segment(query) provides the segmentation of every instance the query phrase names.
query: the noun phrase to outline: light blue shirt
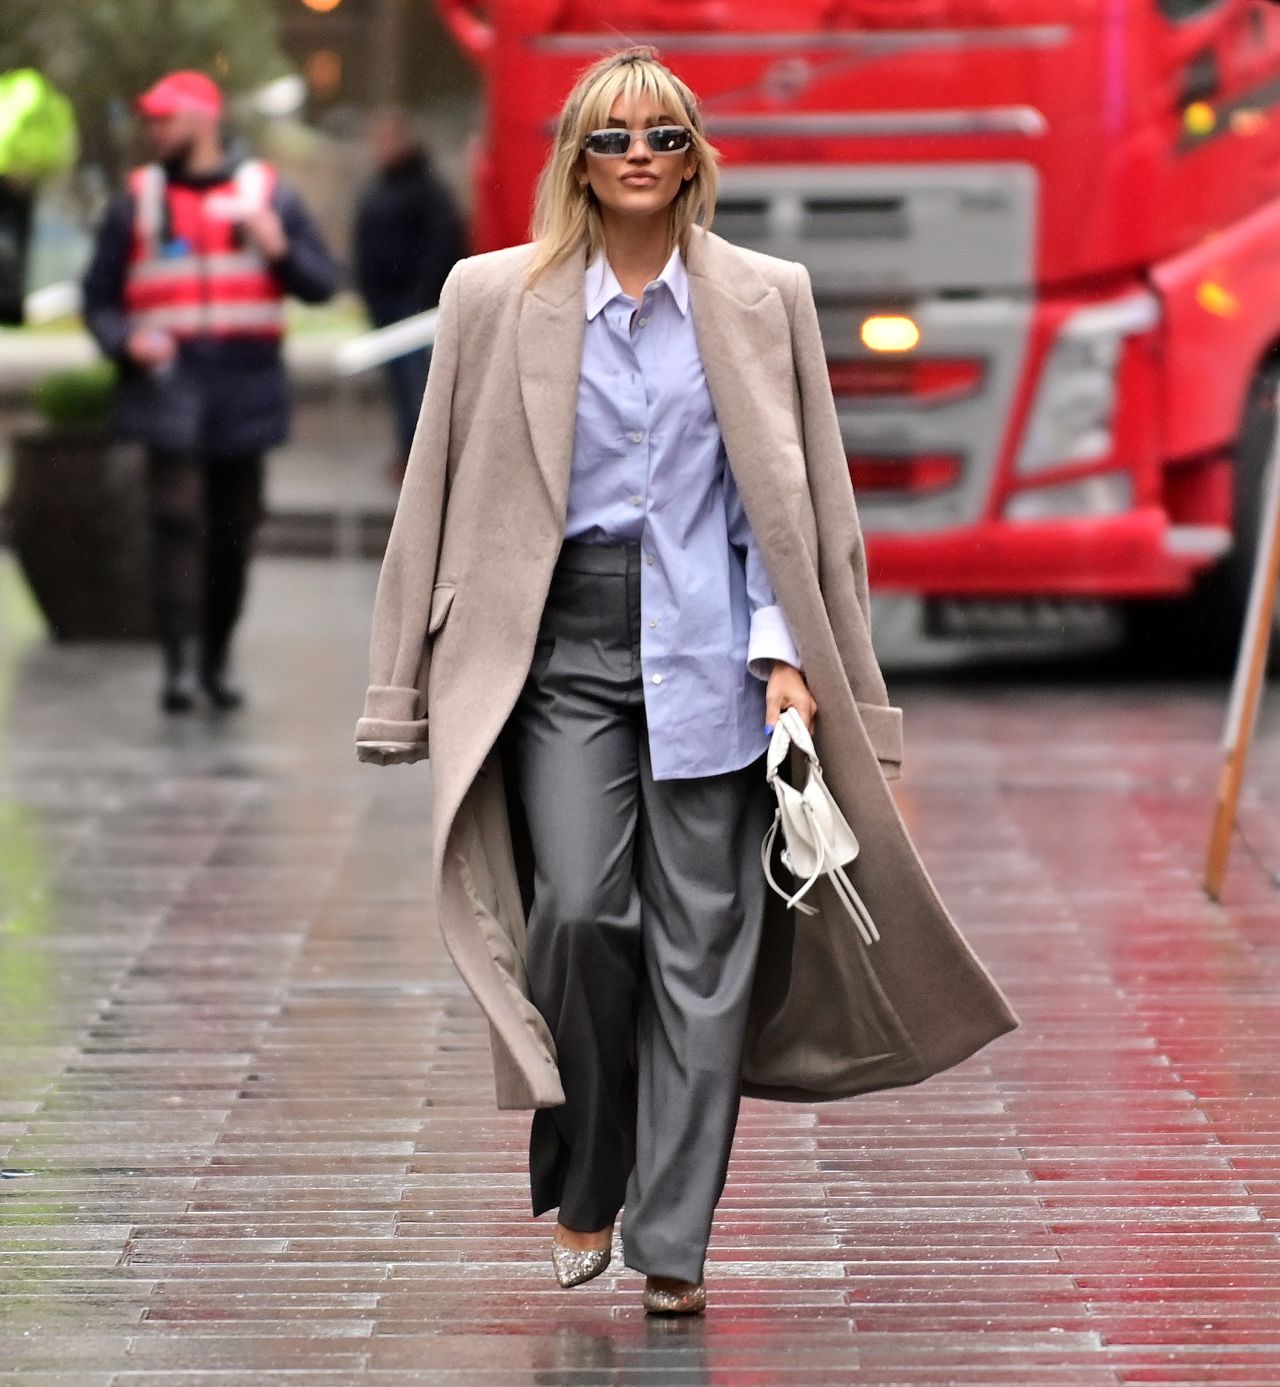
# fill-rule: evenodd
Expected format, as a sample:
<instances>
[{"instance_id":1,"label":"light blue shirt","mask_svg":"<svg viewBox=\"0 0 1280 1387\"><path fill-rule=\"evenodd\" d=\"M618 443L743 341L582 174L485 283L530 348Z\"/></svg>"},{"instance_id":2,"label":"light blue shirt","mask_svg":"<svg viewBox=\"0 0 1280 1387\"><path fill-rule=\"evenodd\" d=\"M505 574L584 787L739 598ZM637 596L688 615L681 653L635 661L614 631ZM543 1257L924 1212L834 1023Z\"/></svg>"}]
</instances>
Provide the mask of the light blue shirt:
<instances>
[{"instance_id":1,"label":"light blue shirt","mask_svg":"<svg viewBox=\"0 0 1280 1387\"><path fill-rule=\"evenodd\" d=\"M641 543L641 665L652 767L656 780L701 776L741 769L765 751L765 685L776 658L800 667L799 657L756 546L728 462L705 378L691 314L687 273L677 247L658 278L647 285L639 303L624 292L603 253L586 268L584 345L565 537L587 543Z\"/></svg>"}]
</instances>

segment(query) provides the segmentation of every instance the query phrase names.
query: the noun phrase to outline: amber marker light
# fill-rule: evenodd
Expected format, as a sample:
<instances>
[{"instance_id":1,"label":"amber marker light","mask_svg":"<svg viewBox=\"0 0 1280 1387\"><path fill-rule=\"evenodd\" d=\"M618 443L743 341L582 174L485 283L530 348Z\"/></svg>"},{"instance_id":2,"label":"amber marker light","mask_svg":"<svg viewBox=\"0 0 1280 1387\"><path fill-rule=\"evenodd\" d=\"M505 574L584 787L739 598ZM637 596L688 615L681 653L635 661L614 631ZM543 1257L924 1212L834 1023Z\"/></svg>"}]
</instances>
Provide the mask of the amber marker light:
<instances>
[{"instance_id":1,"label":"amber marker light","mask_svg":"<svg viewBox=\"0 0 1280 1387\"><path fill-rule=\"evenodd\" d=\"M1233 317L1238 314L1240 307L1238 297L1228 289L1214 280L1204 280L1196 287L1196 301L1202 309L1219 317Z\"/></svg>"},{"instance_id":2,"label":"amber marker light","mask_svg":"<svg viewBox=\"0 0 1280 1387\"><path fill-rule=\"evenodd\" d=\"M342 0L302 0L303 5L310 10L321 13L327 13L336 9Z\"/></svg>"},{"instance_id":3,"label":"amber marker light","mask_svg":"<svg viewBox=\"0 0 1280 1387\"><path fill-rule=\"evenodd\" d=\"M911 318L901 315L875 315L863 320L860 330L860 340L865 347L874 352L904 352L912 350L919 344L921 336L918 325Z\"/></svg>"},{"instance_id":4,"label":"amber marker light","mask_svg":"<svg viewBox=\"0 0 1280 1387\"><path fill-rule=\"evenodd\" d=\"M1208 102L1199 101L1189 104L1185 109L1183 115L1185 127L1190 134L1198 136L1208 135L1215 127L1217 122L1217 116L1212 106Z\"/></svg>"}]
</instances>

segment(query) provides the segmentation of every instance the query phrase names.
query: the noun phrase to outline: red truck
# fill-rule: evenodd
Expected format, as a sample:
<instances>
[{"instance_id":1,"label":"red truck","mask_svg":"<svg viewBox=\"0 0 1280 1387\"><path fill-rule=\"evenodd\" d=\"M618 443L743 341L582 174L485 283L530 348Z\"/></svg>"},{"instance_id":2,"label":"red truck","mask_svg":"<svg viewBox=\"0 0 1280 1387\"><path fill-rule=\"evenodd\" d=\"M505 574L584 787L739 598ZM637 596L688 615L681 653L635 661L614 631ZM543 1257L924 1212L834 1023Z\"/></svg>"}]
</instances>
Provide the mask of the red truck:
<instances>
[{"instance_id":1,"label":"red truck","mask_svg":"<svg viewBox=\"0 0 1280 1387\"><path fill-rule=\"evenodd\" d=\"M876 586L924 595L944 628L1017 609L1054 625L1082 606L1117 605L1200 661L1220 659L1235 646L1254 549L1280 369L1280 10L1265 0L495 0L480 9L461 0L437 0L453 35L484 73L488 127L475 164L474 250L527 240L533 186L557 108L578 72L600 53L627 41L651 42L702 98L709 136L724 155L715 229L727 238L809 266Z\"/></svg>"}]
</instances>

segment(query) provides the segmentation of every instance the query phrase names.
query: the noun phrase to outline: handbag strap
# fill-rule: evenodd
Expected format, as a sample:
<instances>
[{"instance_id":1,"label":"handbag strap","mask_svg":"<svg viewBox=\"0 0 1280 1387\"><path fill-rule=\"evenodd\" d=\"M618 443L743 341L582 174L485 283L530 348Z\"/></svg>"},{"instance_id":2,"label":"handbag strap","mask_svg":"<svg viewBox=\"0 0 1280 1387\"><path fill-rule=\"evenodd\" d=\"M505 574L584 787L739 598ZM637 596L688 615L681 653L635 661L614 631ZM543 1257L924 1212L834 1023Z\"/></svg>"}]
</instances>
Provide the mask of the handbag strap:
<instances>
[{"instance_id":1,"label":"handbag strap","mask_svg":"<svg viewBox=\"0 0 1280 1387\"><path fill-rule=\"evenodd\" d=\"M829 843L815 814L807 801L802 801L802 806L814 837L820 848L818 873L805 885L806 892L817 875L825 871L830 877L835 891L843 906L853 919L865 943L870 944L879 938L879 934L865 906L841 865L835 860Z\"/></svg>"},{"instance_id":2,"label":"handbag strap","mask_svg":"<svg viewBox=\"0 0 1280 1387\"><path fill-rule=\"evenodd\" d=\"M777 809L772 823L766 833L762 843L761 854L762 866L767 882L774 892L785 900L787 906L808 915L817 914L816 907L804 903L802 899L815 882L821 871L821 866L794 894L790 894L776 881L771 868L771 860L774 846L781 821L781 810Z\"/></svg>"},{"instance_id":3,"label":"handbag strap","mask_svg":"<svg viewBox=\"0 0 1280 1387\"><path fill-rule=\"evenodd\" d=\"M789 707L782 712L771 735L766 760L766 780L773 783L793 744L813 765L818 763L815 746L802 718L795 708Z\"/></svg>"},{"instance_id":4,"label":"handbag strap","mask_svg":"<svg viewBox=\"0 0 1280 1387\"><path fill-rule=\"evenodd\" d=\"M854 923L863 941L868 945L880 939L880 934L866 906L841 865L832 859L830 845L809 804L802 800L802 807L819 850L817 864L814 871L797 891L790 894L778 884L772 873L771 862L773 848L781 822L781 809L775 809L774 819L763 840L761 850L762 867L769 886L791 907L811 916L817 909L803 902L803 898L824 872L828 874L837 898Z\"/></svg>"}]
</instances>

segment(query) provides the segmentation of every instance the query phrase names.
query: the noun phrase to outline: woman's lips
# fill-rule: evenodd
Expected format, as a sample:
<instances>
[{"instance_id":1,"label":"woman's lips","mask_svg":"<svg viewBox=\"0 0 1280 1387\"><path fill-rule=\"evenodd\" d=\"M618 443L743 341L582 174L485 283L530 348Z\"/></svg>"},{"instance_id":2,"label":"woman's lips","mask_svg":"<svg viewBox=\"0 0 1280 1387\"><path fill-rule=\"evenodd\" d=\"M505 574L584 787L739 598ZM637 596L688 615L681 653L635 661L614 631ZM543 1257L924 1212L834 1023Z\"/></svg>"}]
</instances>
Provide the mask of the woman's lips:
<instances>
[{"instance_id":1,"label":"woman's lips","mask_svg":"<svg viewBox=\"0 0 1280 1387\"><path fill-rule=\"evenodd\" d=\"M627 184L633 186L650 186L658 181L655 175L642 175L634 174L632 175L624 175L621 180Z\"/></svg>"}]
</instances>

